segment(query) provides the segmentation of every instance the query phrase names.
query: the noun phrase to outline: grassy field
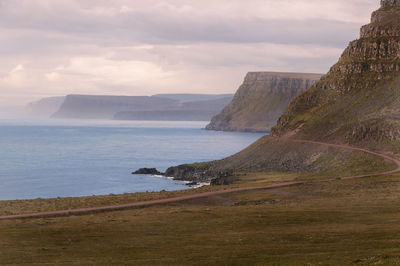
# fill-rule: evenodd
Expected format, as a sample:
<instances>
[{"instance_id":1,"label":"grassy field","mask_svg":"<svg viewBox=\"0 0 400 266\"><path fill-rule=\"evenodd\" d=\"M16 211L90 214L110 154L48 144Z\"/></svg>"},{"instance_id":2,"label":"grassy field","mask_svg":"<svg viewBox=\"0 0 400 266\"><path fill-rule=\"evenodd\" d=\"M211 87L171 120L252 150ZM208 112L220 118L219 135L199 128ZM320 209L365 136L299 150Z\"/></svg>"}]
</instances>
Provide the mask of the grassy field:
<instances>
[{"instance_id":1,"label":"grassy field","mask_svg":"<svg viewBox=\"0 0 400 266\"><path fill-rule=\"evenodd\" d=\"M368 178L353 180L337 180L277 189L238 193L160 206L91 215L57 218L9 221L0 221L0 265L122 265L126 264L139 265L340 265L400 265L400 175L384 177ZM138 200L166 196L160 194L140 194L124 195ZM265 174L259 174L245 177L254 182L261 182ZM284 178L291 179L296 177L276 174L276 179ZM123 196L107 196L124 202ZM98 203L108 201L106 197L100 197ZM189 191L172 193L194 193ZM74 200L85 202L84 198Z\"/></svg>"}]
</instances>

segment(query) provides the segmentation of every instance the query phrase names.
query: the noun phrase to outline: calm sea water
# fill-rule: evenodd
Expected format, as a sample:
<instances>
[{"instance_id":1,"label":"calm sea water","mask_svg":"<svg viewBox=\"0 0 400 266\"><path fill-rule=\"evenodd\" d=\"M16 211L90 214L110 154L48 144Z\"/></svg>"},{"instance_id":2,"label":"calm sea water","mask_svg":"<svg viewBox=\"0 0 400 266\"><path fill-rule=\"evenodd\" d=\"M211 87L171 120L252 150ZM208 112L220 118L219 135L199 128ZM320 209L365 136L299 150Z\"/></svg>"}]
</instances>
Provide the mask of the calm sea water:
<instances>
[{"instance_id":1,"label":"calm sea water","mask_svg":"<svg viewBox=\"0 0 400 266\"><path fill-rule=\"evenodd\" d=\"M132 171L144 167L155 167L162 171L171 166L186 163L207 161L222 158L236 153L262 136L263 134L218 132L202 130L207 122L163 122L129 121L125 122L107 121L15 120L0 119L0 200L98 195L153 191L187 189L185 182L171 180L144 175L130 175Z\"/></svg>"}]
</instances>

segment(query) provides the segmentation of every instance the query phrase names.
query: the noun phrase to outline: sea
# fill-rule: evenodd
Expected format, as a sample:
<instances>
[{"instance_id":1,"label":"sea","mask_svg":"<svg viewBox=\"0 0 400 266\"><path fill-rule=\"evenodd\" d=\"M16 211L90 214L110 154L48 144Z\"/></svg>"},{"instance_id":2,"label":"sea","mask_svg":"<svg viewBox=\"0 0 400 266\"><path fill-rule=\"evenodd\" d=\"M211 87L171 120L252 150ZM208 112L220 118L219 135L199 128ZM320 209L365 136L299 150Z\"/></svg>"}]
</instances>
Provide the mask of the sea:
<instances>
[{"instance_id":1,"label":"sea","mask_svg":"<svg viewBox=\"0 0 400 266\"><path fill-rule=\"evenodd\" d=\"M168 167L188 163L209 161L223 158L238 152L264 135L259 133L220 132L203 130L207 122L112 121L40 119L0 119L0 200L47 198L118 194L140 192L169 191L190 189L184 181L175 181L162 176L140 175L132 175L131 172L144 167L156 168L164 172Z\"/></svg>"}]
</instances>

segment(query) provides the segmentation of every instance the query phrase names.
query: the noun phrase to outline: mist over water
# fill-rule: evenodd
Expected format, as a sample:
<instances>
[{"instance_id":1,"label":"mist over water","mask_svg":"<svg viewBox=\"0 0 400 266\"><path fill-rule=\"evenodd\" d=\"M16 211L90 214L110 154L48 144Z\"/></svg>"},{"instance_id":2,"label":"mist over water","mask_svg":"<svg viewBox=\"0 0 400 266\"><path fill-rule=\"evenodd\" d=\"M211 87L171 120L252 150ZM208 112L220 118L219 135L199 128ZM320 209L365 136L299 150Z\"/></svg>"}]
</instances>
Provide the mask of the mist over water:
<instances>
[{"instance_id":1,"label":"mist over water","mask_svg":"<svg viewBox=\"0 0 400 266\"><path fill-rule=\"evenodd\" d=\"M185 182L171 180L143 175L130 175L132 171L142 167L155 167L162 171L171 166L186 163L208 161L222 158L234 154L258 139L264 134L220 132L202 130L207 122L168 122L146 121L106 121L35 119L0 119L0 200L95 195L153 191L187 189Z\"/></svg>"}]
</instances>

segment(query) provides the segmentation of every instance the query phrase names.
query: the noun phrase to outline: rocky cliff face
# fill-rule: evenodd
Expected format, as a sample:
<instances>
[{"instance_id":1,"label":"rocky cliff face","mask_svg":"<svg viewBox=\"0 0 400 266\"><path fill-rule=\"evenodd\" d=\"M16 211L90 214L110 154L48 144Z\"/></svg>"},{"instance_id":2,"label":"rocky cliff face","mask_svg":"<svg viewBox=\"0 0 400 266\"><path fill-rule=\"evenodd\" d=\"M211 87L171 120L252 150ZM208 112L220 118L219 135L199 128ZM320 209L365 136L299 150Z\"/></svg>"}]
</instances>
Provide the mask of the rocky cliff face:
<instances>
[{"instance_id":1,"label":"rocky cliff face","mask_svg":"<svg viewBox=\"0 0 400 266\"><path fill-rule=\"evenodd\" d=\"M202 164L202 171L223 171L228 169L236 171L292 171L299 172L306 171L325 172L330 168L334 168L333 174L348 168L351 176L359 167L375 163L378 159L372 158L366 159L366 155L314 144L300 144L297 140L312 140L365 147L385 152L400 153L400 0L382 0L381 8L372 14L371 23L361 28L360 40L352 41L343 53L340 59L321 80L294 99L271 132L270 136L264 137L246 149L228 158L219 161Z\"/></svg>"},{"instance_id":2,"label":"rocky cliff face","mask_svg":"<svg viewBox=\"0 0 400 266\"><path fill-rule=\"evenodd\" d=\"M238 131L265 132L270 130L276 123L279 117L285 110L293 98L294 98L319 80L322 75L318 74L296 73L253 72L247 74L243 84L240 86L231 103L224 108L221 113L211 119L211 123L205 128L209 130L228 131Z\"/></svg>"},{"instance_id":3,"label":"rocky cliff face","mask_svg":"<svg viewBox=\"0 0 400 266\"><path fill-rule=\"evenodd\" d=\"M322 79L310 89L295 99L272 131L275 136L287 136L306 139L314 139L364 145L368 142L370 146L382 149L384 144L393 143L384 149L394 150L400 140L400 50L400 2L396 0L381 1L381 8L372 14L371 23L361 28L360 39L351 42L342 55L340 59Z\"/></svg>"}]
</instances>

